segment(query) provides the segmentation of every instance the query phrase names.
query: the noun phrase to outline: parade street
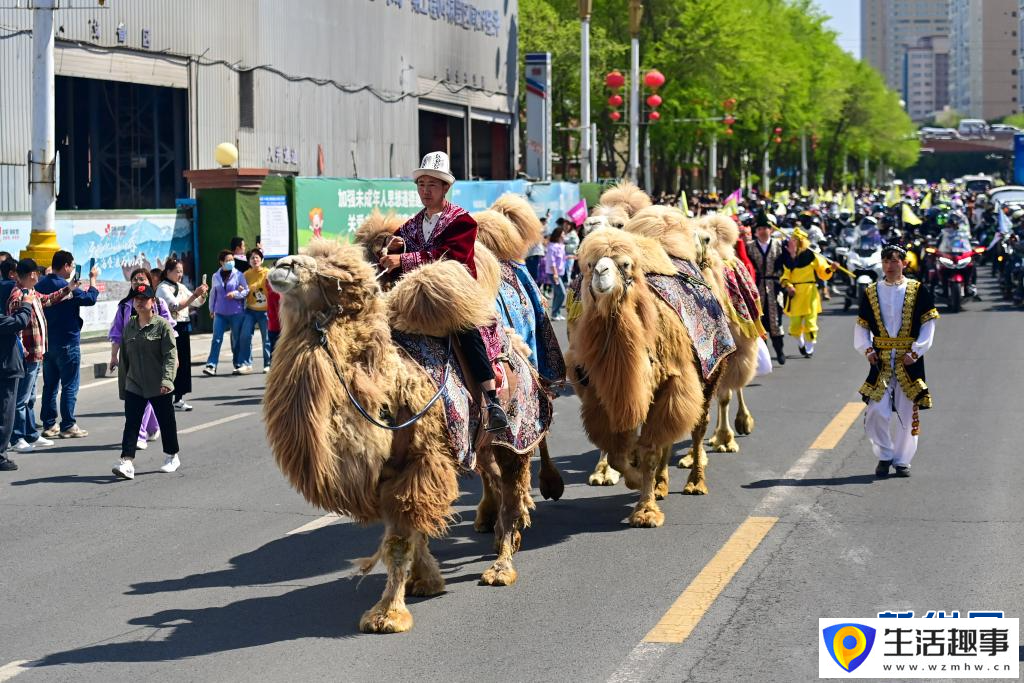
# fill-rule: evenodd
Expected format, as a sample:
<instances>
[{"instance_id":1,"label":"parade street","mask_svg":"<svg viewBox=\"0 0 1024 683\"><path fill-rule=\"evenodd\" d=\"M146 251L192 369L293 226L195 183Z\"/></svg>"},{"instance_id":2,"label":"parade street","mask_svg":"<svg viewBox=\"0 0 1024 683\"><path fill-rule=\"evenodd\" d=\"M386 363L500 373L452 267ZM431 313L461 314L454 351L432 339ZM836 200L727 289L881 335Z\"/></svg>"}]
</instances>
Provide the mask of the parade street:
<instances>
[{"instance_id":1,"label":"parade street","mask_svg":"<svg viewBox=\"0 0 1024 683\"><path fill-rule=\"evenodd\" d=\"M820 617L869 618L885 611L1005 611L1009 617L1023 613L1024 521L1019 503L1024 467L1020 442L1024 370L1023 313L1001 302L990 280L981 280L979 301L957 314L942 312L927 370L936 407L921 414L922 435L911 478L876 479L858 391L868 366L851 345L855 315L842 313L840 296L827 305L815 358L801 358L791 337L785 342L789 361L746 391L757 426L736 454L709 454L708 497L683 496L686 471L673 467L662 529L632 529L624 522L638 496L624 487L589 487L586 481L598 455L582 431L575 396L559 397L550 439L552 453L567 485L558 502L540 498L515 560L520 579L513 587L478 587L479 574L493 562L492 537L472 531L480 481L462 478L457 520L448 536L431 544L448 585L444 595L408 601L416 623L410 633L363 636L358 617L378 599L385 580L381 567L361 578L352 562L375 552L382 532L313 510L288 486L267 448L260 406L266 374L201 376L205 337L195 340L193 412L177 414L182 447L180 471L162 474L159 441L138 455L135 481L117 481L111 474L124 421L115 382L84 372L77 413L91 436L15 457L21 469L0 476L0 681L433 681L816 681ZM86 344L89 363L107 358L107 344Z\"/></svg>"}]
</instances>

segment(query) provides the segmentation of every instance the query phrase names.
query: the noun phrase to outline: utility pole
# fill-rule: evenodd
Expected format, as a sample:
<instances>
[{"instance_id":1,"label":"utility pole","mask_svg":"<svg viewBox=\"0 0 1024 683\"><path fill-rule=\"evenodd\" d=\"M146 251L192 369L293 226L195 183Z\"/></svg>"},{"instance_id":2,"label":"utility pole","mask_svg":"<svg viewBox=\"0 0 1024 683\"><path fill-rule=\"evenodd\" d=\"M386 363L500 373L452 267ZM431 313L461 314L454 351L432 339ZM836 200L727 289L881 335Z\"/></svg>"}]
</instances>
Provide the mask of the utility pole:
<instances>
[{"instance_id":1,"label":"utility pole","mask_svg":"<svg viewBox=\"0 0 1024 683\"><path fill-rule=\"evenodd\" d=\"M42 264L49 264L53 254L60 249L54 229L56 200L55 119L54 12L58 0L36 0L31 6L33 13L32 48L33 53L32 74L32 145L28 165L28 173L31 196L32 230L29 243L21 253L21 258L32 258Z\"/></svg>"},{"instance_id":2,"label":"utility pole","mask_svg":"<svg viewBox=\"0 0 1024 683\"><path fill-rule=\"evenodd\" d=\"M715 194L718 192L717 185L718 160L717 137L717 130L713 130L711 136L711 142L709 150L709 192Z\"/></svg>"},{"instance_id":3,"label":"utility pole","mask_svg":"<svg viewBox=\"0 0 1024 683\"><path fill-rule=\"evenodd\" d=\"M801 189L807 189L808 158L807 160L807 140L806 131L801 131Z\"/></svg>"},{"instance_id":4,"label":"utility pole","mask_svg":"<svg viewBox=\"0 0 1024 683\"><path fill-rule=\"evenodd\" d=\"M628 178L636 184L639 180L639 156L640 76L639 36L643 7L641 0L630 0L629 13L629 22L631 38L630 113L629 125L630 129L629 142L629 159Z\"/></svg>"},{"instance_id":5,"label":"utility pole","mask_svg":"<svg viewBox=\"0 0 1024 683\"><path fill-rule=\"evenodd\" d=\"M767 196L771 194L770 166L769 152L766 147L763 157L762 178L762 183L763 193Z\"/></svg>"},{"instance_id":6,"label":"utility pole","mask_svg":"<svg viewBox=\"0 0 1024 683\"><path fill-rule=\"evenodd\" d=\"M582 182L589 182L593 181L592 170L592 162L593 148L591 144L590 82L590 18L592 11L592 0L579 0L579 9L581 24L581 82L580 86L581 100L580 127L580 166Z\"/></svg>"}]
</instances>

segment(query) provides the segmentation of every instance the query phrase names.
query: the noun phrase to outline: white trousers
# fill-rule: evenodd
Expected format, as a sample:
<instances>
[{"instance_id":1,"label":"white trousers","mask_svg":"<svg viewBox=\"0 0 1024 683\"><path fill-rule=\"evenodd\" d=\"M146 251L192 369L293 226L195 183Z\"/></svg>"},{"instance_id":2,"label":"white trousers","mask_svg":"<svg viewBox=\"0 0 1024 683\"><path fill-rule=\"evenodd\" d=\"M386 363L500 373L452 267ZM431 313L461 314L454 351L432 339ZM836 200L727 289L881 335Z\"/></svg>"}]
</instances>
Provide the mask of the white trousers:
<instances>
[{"instance_id":1,"label":"white trousers","mask_svg":"<svg viewBox=\"0 0 1024 683\"><path fill-rule=\"evenodd\" d=\"M872 444L874 453L879 460L892 460L894 465L909 466L917 448L919 437L913 434L914 404L900 388L894 377L880 401L870 401L867 405L864 422L866 432ZM892 409L892 393L895 392L895 414Z\"/></svg>"}]
</instances>

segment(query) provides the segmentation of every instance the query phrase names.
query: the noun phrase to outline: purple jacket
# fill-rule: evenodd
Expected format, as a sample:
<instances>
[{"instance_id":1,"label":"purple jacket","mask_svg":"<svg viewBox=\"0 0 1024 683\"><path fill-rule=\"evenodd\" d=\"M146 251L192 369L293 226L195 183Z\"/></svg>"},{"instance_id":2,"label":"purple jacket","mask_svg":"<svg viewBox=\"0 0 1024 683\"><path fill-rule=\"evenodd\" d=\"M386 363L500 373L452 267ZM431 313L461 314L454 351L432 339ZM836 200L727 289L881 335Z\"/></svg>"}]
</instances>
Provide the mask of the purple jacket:
<instances>
[{"instance_id":1,"label":"purple jacket","mask_svg":"<svg viewBox=\"0 0 1024 683\"><path fill-rule=\"evenodd\" d=\"M243 273L236 269L232 271L226 283L222 277L222 270L218 269L212 276L212 284L209 302L211 311L216 314L223 315L229 315L240 314L244 312L244 303L249 291L248 283ZM232 292L238 292L237 298L226 296ZM239 286L243 289L238 290Z\"/></svg>"},{"instance_id":2,"label":"purple jacket","mask_svg":"<svg viewBox=\"0 0 1024 683\"><path fill-rule=\"evenodd\" d=\"M121 344L124 330L133 313L133 309L131 299L120 304L108 334L108 339L113 343ZM175 324L164 302L158 298L154 299L156 313L170 322L173 330Z\"/></svg>"}]
</instances>

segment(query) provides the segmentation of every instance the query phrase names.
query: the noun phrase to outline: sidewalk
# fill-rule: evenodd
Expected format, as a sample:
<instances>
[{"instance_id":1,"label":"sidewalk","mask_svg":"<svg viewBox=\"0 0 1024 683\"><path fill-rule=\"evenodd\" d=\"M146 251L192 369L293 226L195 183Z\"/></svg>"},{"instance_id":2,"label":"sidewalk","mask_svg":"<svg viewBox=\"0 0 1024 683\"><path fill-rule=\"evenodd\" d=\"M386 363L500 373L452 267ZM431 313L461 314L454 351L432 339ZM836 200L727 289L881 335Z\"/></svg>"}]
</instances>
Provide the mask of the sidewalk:
<instances>
[{"instance_id":1,"label":"sidewalk","mask_svg":"<svg viewBox=\"0 0 1024 683\"><path fill-rule=\"evenodd\" d=\"M96 378L93 368L97 364L110 362L110 343L106 338L100 339L83 340L81 344L81 377L83 382ZM212 333L195 333L191 335L192 364L204 364L208 356L212 339ZM225 334L219 358L219 368L220 374L230 374L231 364L230 334ZM258 333L253 336L253 359L254 370L258 372L263 369L262 358L263 354L262 349L261 338Z\"/></svg>"}]
</instances>

